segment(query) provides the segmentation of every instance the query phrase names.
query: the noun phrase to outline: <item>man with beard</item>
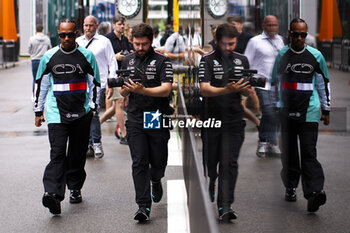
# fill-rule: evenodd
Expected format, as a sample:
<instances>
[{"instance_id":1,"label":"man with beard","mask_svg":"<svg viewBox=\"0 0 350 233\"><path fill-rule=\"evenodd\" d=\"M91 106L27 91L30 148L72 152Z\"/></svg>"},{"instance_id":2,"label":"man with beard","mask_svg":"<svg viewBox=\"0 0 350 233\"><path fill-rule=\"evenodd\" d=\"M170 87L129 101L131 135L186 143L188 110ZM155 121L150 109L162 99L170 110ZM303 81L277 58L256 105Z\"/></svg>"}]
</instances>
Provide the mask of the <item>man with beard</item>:
<instances>
[{"instance_id":1,"label":"man with beard","mask_svg":"<svg viewBox=\"0 0 350 233\"><path fill-rule=\"evenodd\" d=\"M282 143L282 167L281 175L283 183L286 189L285 196L286 201L293 202L297 201L296 190L301 176L304 197L308 200L307 207L307 211L312 212L316 212L320 206L326 203L326 195L324 191L324 175L322 167L317 158L316 148L318 133L318 126L319 120L323 121L325 125L329 125L330 98L329 76L325 60L321 53L317 50L305 44L305 40L307 36L307 24L303 19L297 18L291 21L290 26L289 34L291 41L290 45L284 47L279 53L273 69L271 83L275 85L278 92L277 99L277 105L279 109L281 121ZM316 73L322 75L324 83L325 90L318 95L315 85ZM300 148L300 157L298 147L298 137ZM320 114L320 105L322 109L322 114ZM320 99L325 100L320 104Z\"/></svg>"},{"instance_id":2,"label":"man with beard","mask_svg":"<svg viewBox=\"0 0 350 233\"><path fill-rule=\"evenodd\" d=\"M46 98L46 115L48 127L48 135L51 149L50 152L50 161L45 170L43 180L45 192L42 201L43 205L48 208L52 214L61 214L61 202L64 198L66 184L70 192L70 203L78 203L82 202L81 191L86 178L85 166L92 115L97 108L98 98L97 94L100 87L99 72L95 58L92 52L80 46L76 42L77 30L76 23L70 19L62 19L59 26L58 34L60 38L60 44L45 53L40 62L36 78L36 97L34 105L35 119L35 126L40 127L45 120L43 113Z\"/></svg>"},{"instance_id":3,"label":"man with beard","mask_svg":"<svg viewBox=\"0 0 350 233\"><path fill-rule=\"evenodd\" d=\"M241 94L249 95L252 91L248 82L243 82L243 78L236 82L229 81L231 70L240 69L249 69L249 64L246 57L234 51L239 33L235 27L228 23L217 26L216 34L217 48L213 51L202 58L199 69L200 90L203 97L203 113L201 117L203 121L214 118L222 122L221 128L212 128L202 129L203 152L203 156L210 180L209 187L209 193L211 201L214 202L215 198L215 181L218 176L218 190L217 203L219 219L228 222L233 219L238 218L236 212L232 210L231 206L234 201L234 191L238 173L238 160L239 152L244 140L244 134L245 122L243 119L244 110L241 104ZM216 171L219 163L219 172Z\"/></svg>"},{"instance_id":4,"label":"man with beard","mask_svg":"<svg viewBox=\"0 0 350 233\"><path fill-rule=\"evenodd\" d=\"M129 95L129 102L127 110L127 137L132 159L132 173L136 195L136 202L139 207L138 211L134 214L134 219L140 222L148 221L149 219L152 201L156 203L161 200L163 193L161 179L164 175L167 163L168 152L167 145L170 135L169 130L161 127L161 113L168 115L169 105L168 97L171 89L173 78L173 71L171 63L167 57L154 51L152 47L153 33L153 28L146 24L143 23L133 26L132 33L132 41L136 52L126 56L123 60L121 68L131 71L129 82L125 82L120 91L121 95L125 97Z\"/></svg>"}]
</instances>

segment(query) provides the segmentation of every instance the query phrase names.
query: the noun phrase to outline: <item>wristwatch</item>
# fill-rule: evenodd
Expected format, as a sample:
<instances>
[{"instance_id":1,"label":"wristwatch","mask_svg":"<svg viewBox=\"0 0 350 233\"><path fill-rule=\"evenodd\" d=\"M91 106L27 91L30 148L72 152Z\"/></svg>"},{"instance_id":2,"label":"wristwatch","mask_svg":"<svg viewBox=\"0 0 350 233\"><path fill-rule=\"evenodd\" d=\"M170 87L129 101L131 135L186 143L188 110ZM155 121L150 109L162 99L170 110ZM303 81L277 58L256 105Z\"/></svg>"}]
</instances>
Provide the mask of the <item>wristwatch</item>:
<instances>
[{"instance_id":1,"label":"wristwatch","mask_svg":"<svg viewBox=\"0 0 350 233\"><path fill-rule=\"evenodd\" d=\"M214 18L219 18L225 15L227 11L228 7L227 4L227 0L206 0L206 4L208 13Z\"/></svg>"},{"instance_id":2,"label":"wristwatch","mask_svg":"<svg viewBox=\"0 0 350 233\"><path fill-rule=\"evenodd\" d=\"M125 17L129 19L135 17L139 12L141 8L141 0L116 0L116 6L118 13Z\"/></svg>"}]
</instances>

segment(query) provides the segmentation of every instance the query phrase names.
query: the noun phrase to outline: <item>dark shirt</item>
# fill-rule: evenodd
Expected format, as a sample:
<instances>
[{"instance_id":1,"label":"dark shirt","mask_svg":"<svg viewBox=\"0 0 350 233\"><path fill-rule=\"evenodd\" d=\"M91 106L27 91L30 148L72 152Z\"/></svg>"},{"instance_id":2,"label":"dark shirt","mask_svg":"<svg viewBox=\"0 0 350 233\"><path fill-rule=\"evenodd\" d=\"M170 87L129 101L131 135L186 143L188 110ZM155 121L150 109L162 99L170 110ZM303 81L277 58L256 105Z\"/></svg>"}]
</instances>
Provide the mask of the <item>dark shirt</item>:
<instances>
[{"instance_id":1,"label":"dark shirt","mask_svg":"<svg viewBox=\"0 0 350 233\"><path fill-rule=\"evenodd\" d=\"M247 46L248 41L253 37L251 34L244 32L243 31L237 39L237 45L235 49L235 51L239 53L244 54L245 50Z\"/></svg>"},{"instance_id":2,"label":"dark shirt","mask_svg":"<svg viewBox=\"0 0 350 233\"><path fill-rule=\"evenodd\" d=\"M90 109L87 107L89 104L88 92L93 93L92 101L94 102L93 106L96 106L97 93L100 85L99 77L99 73L96 60L92 52L78 45L76 48L68 52L63 50L59 45L45 53L41 60L39 65L36 83L38 84L34 109L36 116L41 116L44 102L40 97L40 94L46 93L44 89L49 88L46 106L48 123L71 123L84 116ZM94 86L93 89L89 89L89 83L93 82Z\"/></svg>"},{"instance_id":3,"label":"dark shirt","mask_svg":"<svg viewBox=\"0 0 350 233\"><path fill-rule=\"evenodd\" d=\"M211 86L218 87L225 87L229 80L230 72L228 71L234 68L241 69L249 69L249 63L246 57L237 53L233 53L231 57L224 57L219 48L206 55L201 60L199 70L199 82L209 82ZM241 93L231 93L229 94L212 97L207 97L203 98L203 107L204 111L202 115L202 119L205 120L209 118L214 118L222 121L223 126L229 126L242 120L243 114L243 108L241 104Z\"/></svg>"},{"instance_id":4,"label":"dark shirt","mask_svg":"<svg viewBox=\"0 0 350 233\"><path fill-rule=\"evenodd\" d=\"M136 52L132 53L128 55L123 59L121 69L127 69L131 71L130 78L132 79L136 78L141 79L141 82L144 87L153 87L160 86L162 82L173 82L173 71L171 63L168 57L164 56L164 55L154 51L151 47L147 54L142 58L138 56ZM155 111L159 110L164 114L169 107L169 101L167 97L153 97L134 93L130 93L129 98L129 102L127 110L128 123L133 123L142 124L144 111Z\"/></svg>"},{"instance_id":5,"label":"dark shirt","mask_svg":"<svg viewBox=\"0 0 350 233\"><path fill-rule=\"evenodd\" d=\"M308 46L302 51L296 52L292 50L289 46L285 46L279 53L274 65L271 82L274 84L278 83L280 87L280 95L276 96L281 98L280 106L282 107L282 114L283 114L292 119L302 122L318 122L319 118L319 98L317 92L315 90L315 72L323 76L327 104L330 108L330 100L329 77L327 66L324 58L320 52L312 47ZM323 110L323 114L329 114L329 111Z\"/></svg>"},{"instance_id":6,"label":"dark shirt","mask_svg":"<svg viewBox=\"0 0 350 233\"><path fill-rule=\"evenodd\" d=\"M131 52L132 49L133 51L133 47L128 40L123 34L120 41L119 39L113 31L109 33L105 35L111 42L113 47L114 53L116 54L120 52L121 51L126 51ZM121 61L118 61L118 67L119 69L121 65Z\"/></svg>"},{"instance_id":7,"label":"dark shirt","mask_svg":"<svg viewBox=\"0 0 350 233\"><path fill-rule=\"evenodd\" d=\"M217 46L214 40L215 39L211 40L208 44L210 44L212 46L213 50L215 50Z\"/></svg>"}]
</instances>

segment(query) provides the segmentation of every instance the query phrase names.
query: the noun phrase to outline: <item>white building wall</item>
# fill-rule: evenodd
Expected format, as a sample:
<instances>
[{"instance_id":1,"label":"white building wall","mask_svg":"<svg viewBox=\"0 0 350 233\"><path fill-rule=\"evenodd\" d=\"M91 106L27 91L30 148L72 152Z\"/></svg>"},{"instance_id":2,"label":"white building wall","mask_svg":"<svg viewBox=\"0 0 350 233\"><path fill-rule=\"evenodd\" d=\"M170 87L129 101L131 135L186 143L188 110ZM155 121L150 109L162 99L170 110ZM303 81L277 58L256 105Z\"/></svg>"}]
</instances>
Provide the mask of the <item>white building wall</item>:
<instances>
[{"instance_id":1,"label":"white building wall","mask_svg":"<svg viewBox=\"0 0 350 233\"><path fill-rule=\"evenodd\" d=\"M35 13L34 9L35 0L19 0L19 28L20 44L20 48L19 55L22 56L27 56L29 55L27 50L28 46L29 39L35 32Z\"/></svg>"},{"instance_id":2,"label":"white building wall","mask_svg":"<svg viewBox=\"0 0 350 233\"><path fill-rule=\"evenodd\" d=\"M307 22L308 26L308 31L311 35L316 36L317 28L317 0L300 0L300 18L304 19Z\"/></svg>"}]
</instances>

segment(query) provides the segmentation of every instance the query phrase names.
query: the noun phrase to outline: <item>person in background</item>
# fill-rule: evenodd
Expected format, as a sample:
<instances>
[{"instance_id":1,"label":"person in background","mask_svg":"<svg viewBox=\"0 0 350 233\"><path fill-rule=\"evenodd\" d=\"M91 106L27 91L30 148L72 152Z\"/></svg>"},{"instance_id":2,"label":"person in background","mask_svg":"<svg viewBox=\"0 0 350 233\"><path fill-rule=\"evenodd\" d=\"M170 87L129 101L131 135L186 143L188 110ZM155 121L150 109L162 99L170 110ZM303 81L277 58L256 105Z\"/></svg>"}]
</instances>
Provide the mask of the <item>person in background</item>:
<instances>
[{"instance_id":1,"label":"person in background","mask_svg":"<svg viewBox=\"0 0 350 233\"><path fill-rule=\"evenodd\" d=\"M165 50L164 54L168 56L171 61L173 65L179 65L183 64L186 59L186 47L184 39L182 35L178 32L174 32L166 41L164 50Z\"/></svg>"},{"instance_id":2,"label":"person in background","mask_svg":"<svg viewBox=\"0 0 350 233\"><path fill-rule=\"evenodd\" d=\"M89 15L84 20L83 26L84 34L76 39L76 41L80 46L84 47L89 50L93 53L96 59L99 68L101 84L101 92L98 93L99 97L104 96L104 94L108 88L107 85L107 78L112 78L116 77L116 70L118 69L114 54L113 48L110 41L105 37L97 33L98 25L98 21L96 17ZM93 117L91 126L90 149L93 147L94 154L95 158L99 159L103 157L104 153L101 138L102 140L101 127L99 117L99 110L98 108ZM110 89L106 92L112 94L114 90Z\"/></svg>"},{"instance_id":3,"label":"person in background","mask_svg":"<svg viewBox=\"0 0 350 233\"><path fill-rule=\"evenodd\" d=\"M134 49L133 50L132 37L132 26L131 26L128 24L126 24L124 32L124 34L127 38L129 43L130 51L131 53Z\"/></svg>"},{"instance_id":4,"label":"person in background","mask_svg":"<svg viewBox=\"0 0 350 233\"><path fill-rule=\"evenodd\" d=\"M152 45L153 48L156 48L161 47L160 41L161 39L161 37L159 33L159 29L158 26L154 26L153 29L154 35Z\"/></svg>"},{"instance_id":5,"label":"person in background","mask_svg":"<svg viewBox=\"0 0 350 233\"><path fill-rule=\"evenodd\" d=\"M281 152L278 145L279 120L274 110L274 101L272 97L274 90L271 90L271 82L270 84L272 70L275 59L277 57L278 53L284 46L284 44L282 36L278 35L279 25L278 18L272 15L269 15L264 18L262 26L263 32L249 40L244 55L248 58L251 69L257 70L259 74L268 79L264 88L258 87L255 88L259 100L261 112L262 113L259 130L259 140L256 153L258 157L264 158L268 156L280 156Z\"/></svg>"},{"instance_id":6,"label":"person in background","mask_svg":"<svg viewBox=\"0 0 350 233\"><path fill-rule=\"evenodd\" d=\"M106 34L111 32L111 26L110 22L101 22L98 27L98 34L101 35L106 35Z\"/></svg>"},{"instance_id":7,"label":"person in background","mask_svg":"<svg viewBox=\"0 0 350 233\"><path fill-rule=\"evenodd\" d=\"M216 46L215 38L215 34L217 26L215 25L210 25L211 29L211 31L213 38L208 44L212 46L212 50L215 50L217 45Z\"/></svg>"},{"instance_id":8,"label":"person in background","mask_svg":"<svg viewBox=\"0 0 350 233\"><path fill-rule=\"evenodd\" d=\"M134 49L130 43L127 37L123 35L125 26L125 18L117 15L113 19L113 26L114 30L111 32L105 35L111 42L114 50L115 56L117 60L119 69L121 66L122 61L124 58L128 54ZM118 124L121 132L120 139L120 144L127 144L126 134L127 135L125 126L124 111L124 102L128 102L120 95L119 90L113 98L116 100L115 104L115 112L117 119Z\"/></svg>"},{"instance_id":9,"label":"person in background","mask_svg":"<svg viewBox=\"0 0 350 233\"><path fill-rule=\"evenodd\" d=\"M243 30L244 18L238 15L232 15L227 18L227 22L235 26L238 31L240 34L238 38L237 39L237 45L235 51L239 53L244 54L248 41L254 36L244 31Z\"/></svg>"},{"instance_id":10,"label":"person in background","mask_svg":"<svg viewBox=\"0 0 350 233\"><path fill-rule=\"evenodd\" d=\"M40 60L47 50L48 51L51 47L51 43L49 37L44 34L43 31L43 25L39 24L36 27L36 33L34 36L30 37L28 45L28 51L31 57L32 69L33 80L32 85L32 98L34 101L34 90L37 71L37 70L39 66Z\"/></svg>"}]
</instances>

